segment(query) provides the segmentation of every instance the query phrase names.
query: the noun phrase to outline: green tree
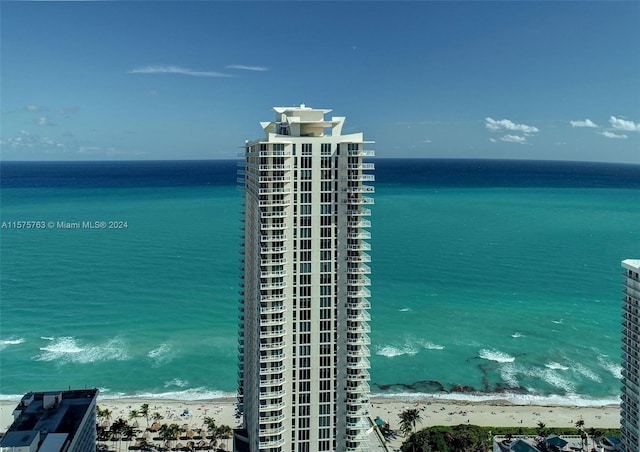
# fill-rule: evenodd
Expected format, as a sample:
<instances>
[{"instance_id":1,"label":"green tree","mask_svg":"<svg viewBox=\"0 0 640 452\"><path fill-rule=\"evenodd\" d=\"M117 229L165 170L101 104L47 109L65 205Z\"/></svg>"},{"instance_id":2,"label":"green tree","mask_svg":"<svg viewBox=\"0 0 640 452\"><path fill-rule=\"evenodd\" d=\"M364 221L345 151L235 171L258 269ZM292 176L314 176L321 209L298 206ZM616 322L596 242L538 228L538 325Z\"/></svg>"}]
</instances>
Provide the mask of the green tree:
<instances>
[{"instance_id":1,"label":"green tree","mask_svg":"<svg viewBox=\"0 0 640 452\"><path fill-rule=\"evenodd\" d=\"M399 414L400 420L400 429L405 435L412 433L415 429L417 422L422 422L420 415L419 409L407 409Z\"/></svg>"},{"instance_id":2,"label":"green tree","mask_svg":"<svg viewBox=\"0 0 640 452\"><path fill-rule=\"evenodd\" d=\"M141 416L145 418L147 427L149 427L149 420L150 416L149 405L148 403L143 403L145 404L142 404L139 412Z\"/></svg>"},{"instance_id":3,"label":"green tree","mask_svg":"<svg viewBox=\"0 0 640 452\"><path fill-rule=\"evenodd\" d=\"M546 425L544 422L540 421L537 423L538 431L538 435L542 437L545 437L546 435Z\"/></svg>"},{"instance_id":4,"label":"green tree","mask_svg":"<svg viewBox=\"0 0 640 452\"><path fill-rule=\"evenodd\" d=\"M215 421L212 417L208 416L204 418L204 424L210 436L212 436L212 440L217 438L217 427Z\"/></svg>"}]
</instances>

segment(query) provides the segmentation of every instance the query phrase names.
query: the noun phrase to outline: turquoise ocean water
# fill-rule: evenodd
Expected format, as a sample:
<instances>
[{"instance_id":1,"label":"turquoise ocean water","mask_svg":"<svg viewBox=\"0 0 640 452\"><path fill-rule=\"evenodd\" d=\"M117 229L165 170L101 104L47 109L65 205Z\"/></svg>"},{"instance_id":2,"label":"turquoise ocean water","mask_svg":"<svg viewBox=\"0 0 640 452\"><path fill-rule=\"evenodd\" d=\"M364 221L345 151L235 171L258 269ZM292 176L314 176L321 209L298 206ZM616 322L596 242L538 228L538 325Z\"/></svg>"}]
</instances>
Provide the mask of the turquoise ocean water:
<instances>
[{"instance_id":1,"label":"turquoise ocean water","mask_svg":"<svg viewBox=\"0 0 640 452\"><path fill-rule=\"evenodd\" d=\"M515 400L594 404L617 401L620 383L621 259L640 257L640 166L551 162L378 159L372 220L371 375L374 394L435 394L467 399L485 395ZM235 391L236 375L239 224L239 195L235 181L235 161L197 162L59 163L2 163L0 286L0 399L35 390L100 387L103 395L195 399L229 395ZM57 222L107 222L107 228L62 229ZM18 221L54 222L56 227L18 229ZM110 229L109 222L126 222L126 228Z\"/></svg>"}]
</instances>

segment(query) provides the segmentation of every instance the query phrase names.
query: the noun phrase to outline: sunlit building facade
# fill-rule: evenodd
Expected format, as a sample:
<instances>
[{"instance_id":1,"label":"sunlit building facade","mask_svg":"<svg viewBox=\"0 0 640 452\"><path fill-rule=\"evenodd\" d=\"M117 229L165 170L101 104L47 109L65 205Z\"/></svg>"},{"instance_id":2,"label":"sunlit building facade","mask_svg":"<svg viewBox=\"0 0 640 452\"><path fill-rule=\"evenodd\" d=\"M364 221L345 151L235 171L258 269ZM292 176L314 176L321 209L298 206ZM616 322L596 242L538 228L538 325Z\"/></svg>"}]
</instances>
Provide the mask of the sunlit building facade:
<instances>
[{"instance_id":1,"label":"sunlit building facade","mask_svg":"<svg viewBox=\"0 0 640 452\"><path fill-rule=\"evenodd\" d=\"M239 174L243 194L240 304L239 309L239 406L243 413L243 427L235 432L235 450L282 452L363 451L368 449L369 416L369 277L369 222L373 175L366 173L375 167L364 161L374 153L366 148L362 133L342 134L345 117L324 118L331 110L300 107L275 107L275 121L261 122L265 138L246 142Z\"/></svg>"},{"instance_id":2,"label":"sunlit building facade","mask_svg":"<svg viewBox=\"0 0 640 452\"><path fill-rule=\"evenodd\" d=\"M640 451L640 419L639 415L640 395L640 323L639 319L640 299L640 259L629 259L622 262L624 280L623 299L622 342L622 378L621 405L621 442L623 451L630 452Z\"/></svg>"}]
</instances>

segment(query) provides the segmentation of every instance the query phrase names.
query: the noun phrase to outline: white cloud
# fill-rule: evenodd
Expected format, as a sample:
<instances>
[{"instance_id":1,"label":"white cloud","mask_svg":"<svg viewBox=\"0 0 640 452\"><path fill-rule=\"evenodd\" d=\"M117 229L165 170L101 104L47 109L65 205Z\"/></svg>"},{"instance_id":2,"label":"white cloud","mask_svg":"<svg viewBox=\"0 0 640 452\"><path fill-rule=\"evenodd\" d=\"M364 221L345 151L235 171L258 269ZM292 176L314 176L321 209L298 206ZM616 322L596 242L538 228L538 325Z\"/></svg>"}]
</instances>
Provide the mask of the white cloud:
<instances>
[{"instance_id":1,"label":"white cloud","mask_svg":"<svg viewBox=\"0 0 640 452\"><path fill-rule=\"evenodd\" d=\"M530 134L539 132L539 129L537 127L524 124L518 124L511 121L507 119L497 120L487 117L485 120L485 125L487 129L494 131L504 130L515 131L521 132L525 134Z\"/></svg>"},{"instance_id":2,"label":"white cloud","mask_svg":"<svg viewBox=\"0 0 640 452\"><path fill-rule=\"evenodd\" d=\"M633 121L616 118L615 116L611 116L609 120L610 124L614 129L626 131L640 131L640 123L634 123Z\"/></svg>"},{"instance_id":3,"label":"white cloud","mask_svg":"<svg viewBox=\"0 0 640 452\"><path fill-rule=\"evenodd\" d=\"M496 143L497 141L496 139L491 137L490 139L489 137L489 141L493 143Z\"/></svg>"},{"instance_id":4,"label":"white cloud","mask_svg":"<svg viewBox=\"0 0 640 452\"><path fill-rule=\"evenodd\" d=\"M516 135L506 135L500 138L502 141L516 143L522 144L526 143L526 137L524 137Z\"/></svg>"},{"instance_id":5,"label":"white cloud","mask_svg":"<svg viewBox=\"0 0 640 452\"><path fill-rule=\"evenodd\" d=\"M593 122L589 119L588 118L583 121L579 120L571 120L570 123L572 127L576 127L583 128L585 127L590 128L597 128L598 126Z\"/></svg>"},{"instance_id":6,"label":"white cloud","mask_svg":"<svg viewBox=\"0 0 640 452\"><path fill-rule=\"evenodd\" d=\"M228 69L235 69L253 71L268 71L269 69L265 67L259 66L236 65L235 65L229 65L225 67Z\"/></svg>"},{"instance_id":7,"label":"white cloud","mask_svg":"<svg viewBox=\"0 0 640 452\"><path fill-rule=\"evenodd\" d=\"M35 112L42 111L43 109L43 107L39 105L32 104L25 106L25 110L29 111L30 112Z\"/></svg>"},{"instance_id":8,"label":"white cloud","mask_svg":"<svg viewBox=\"0 0 640 452\"><path fill-rule=\"evenodd\" d=\"M133 69L128 73L145 74L161 74L165 73L204 77L230 77L230 75L218 72L210 71L198 71L177 66L147 66Z\"/></svg>"},{"instance_id":9,"label":"white cloud","mask_svg":"<svg viewBox=\"0 0 640 452\"><path fill-rule=\"evenodd\" d=\"M3 146L7 146L16 151L37 149L47 151L64 149L66 147L64 143L56 141L48 137L43 137L29 132L25 130L21 130L18 136L10 137L2 141Z\"/></svg>"},{"instance_id":10,"label":"white cloud","mask_svg":"<svg viewBox=\"0 0 640 452\"><path fill-rule=\"evenodd\" d=\"M628 138L627 135L623 134L617 134L607 131L603 131L605 132L600 133L604 136L608 138L615 139L626 139Z\"/></svg>"},{"instance_id":11,"label":"white cloud","mask_svg":"<svg viewBox=\"0 0 640 452\"><path fill-rule=\"evenodd\" d=\"M36 119L36 124L40 126L51 126L56 125L48 118L43 116Z\"/></svg>"}]
</instances>

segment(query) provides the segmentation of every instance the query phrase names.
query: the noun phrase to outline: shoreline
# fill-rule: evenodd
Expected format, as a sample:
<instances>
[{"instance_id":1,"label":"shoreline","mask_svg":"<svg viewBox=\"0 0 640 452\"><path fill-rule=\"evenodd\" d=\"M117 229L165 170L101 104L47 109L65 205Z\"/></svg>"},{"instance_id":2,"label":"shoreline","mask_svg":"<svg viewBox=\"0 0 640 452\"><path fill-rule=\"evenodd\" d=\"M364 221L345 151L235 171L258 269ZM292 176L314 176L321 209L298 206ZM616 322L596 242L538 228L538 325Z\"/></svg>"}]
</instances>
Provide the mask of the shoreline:
<instances>
[{"instance_id":1,"label":"shoreline","mask_svg":"<svg viewBox=\"0 0 640 452\"><path fill-rule=\"evenodd\" d=\"M406 409L419 409L422 419L419 428L437 425L449 425L470 424L482 426L505 427L536 427L540 421L545 423L548 428L575 427L575 422L580 419L584 420L585 428L620 428L620 404L609 404L581 406L569 403L565 404L549 403L538 404L534 403L524 404L513 403L505 398L487 398L479 400L448 399L432 395L421 397L415 395L399 396L371 395L370 400L370 415L372 419L379 417L388 422L393 430L398 429L399 414ZM103 409L107 408L112 412L111 423L119 418L136 422L143 431L146 427L146 419L140 417L130 420L130 411L139 409L143 403L148 403L150 414L159 413L163 418L159 423L191 423L198 427L202 426L205 417L213 417L217 424L228 425L233 428L237 427L242 420L235 415L235 397L227 397L192 400L166 399L139 397L120 397L98 396L98 406ZM12 421L12 413L18 402L18 398L14 400L0 400L0 432L5 432Z\"/></svg>"},{"instance_id":2,"label":"shoreline","mask_svg":"<svg viewBox=\"0 0 640 452\"><path fill-rule=\"evenodd\" d=\"M422 420L417 425L417 430L432 426L451 426L466 424L487 427L512 427L515 435L520 427L538 427L542 421L548 431L557 428L575 428L575 422L582 419L585 428L620 428L620 404L613 404L584 406L549 404L515 404L506 399L466 400L453 400L434 397L410 397L372 395L370 399L370 417L373 421L378 417L387 423L395 433L387 441L388 451L399 451L402 444L407 438L399 430L400 413L408 409L418 409ZM205 426L205 417L212 417L217 425L227 425L233 429L242 426L242 418L236 416L236 397L228 397L194 400L176 400L140 397L114 398L98 396L98 406L102 409L109 409L112 414L109 424L120 418L128 420L130 424L138 427L138 432L133 440L124 442L124 451L136 444L136 438L146 438L158 444L163 443L156 435L146 431L154 420L142 418L130 419L129 415L132 410L139 410L143 403L148 403L150 416L158 412L162 417L160 424L177 424L183 427L183 431L190 429L198 431ZM12 412L20 399L12 401L0 400L0 434L4 433L12 422ZM222 439L228 448L229 439ZM102 442L108 446L112 442Z\"/></svg>"}]
</instances>

